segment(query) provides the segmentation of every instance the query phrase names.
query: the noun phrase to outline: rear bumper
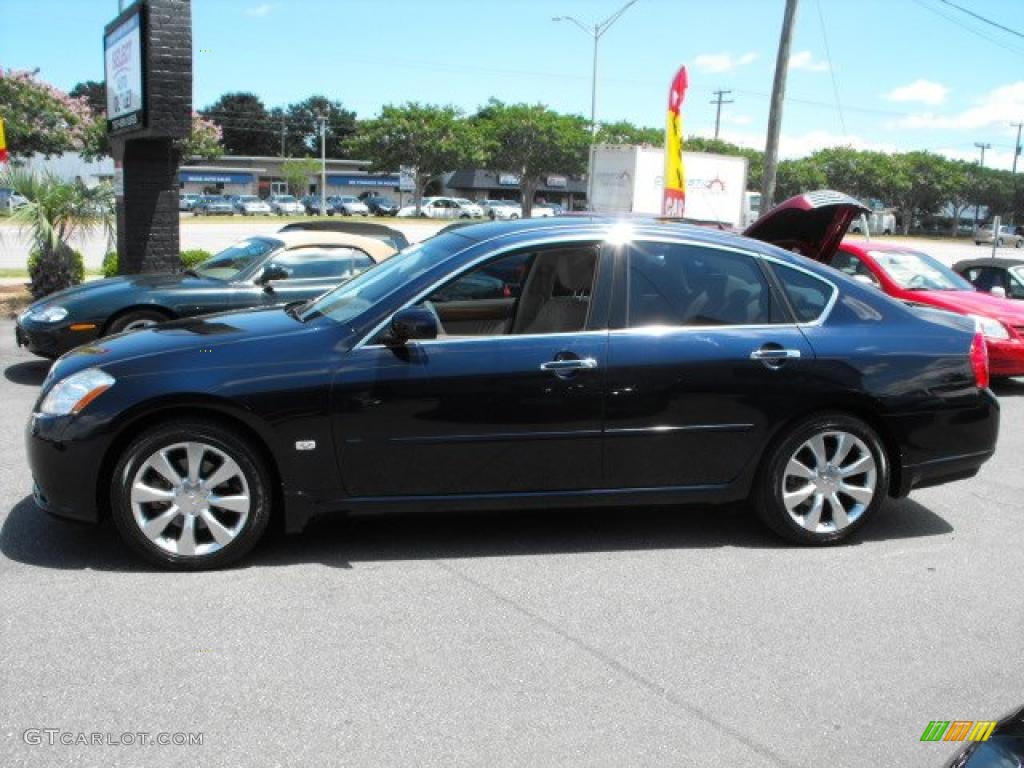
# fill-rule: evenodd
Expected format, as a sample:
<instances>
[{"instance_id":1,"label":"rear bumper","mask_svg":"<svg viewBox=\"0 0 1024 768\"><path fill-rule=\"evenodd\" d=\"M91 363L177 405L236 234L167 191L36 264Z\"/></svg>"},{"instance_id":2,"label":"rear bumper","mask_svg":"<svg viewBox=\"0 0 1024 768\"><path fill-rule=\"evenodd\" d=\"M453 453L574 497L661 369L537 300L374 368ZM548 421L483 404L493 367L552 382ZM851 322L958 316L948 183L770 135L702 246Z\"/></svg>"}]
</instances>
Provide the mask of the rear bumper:
<instances>
[{"instance_id":1,"label":"rear bumper","mask_svg":"<svg viewBox=\"0 0 1024 768\"><path fill-rule=\"evenodd\" d=\"M890 419L887 425L892 436L901 447L892 494L898 497L906 496L913 489L929 487L972 477L995 452L1000 422L1000 406L994 394L988 389L979 392L972 406L901 415Z\"/></svg>"}]
</instances>

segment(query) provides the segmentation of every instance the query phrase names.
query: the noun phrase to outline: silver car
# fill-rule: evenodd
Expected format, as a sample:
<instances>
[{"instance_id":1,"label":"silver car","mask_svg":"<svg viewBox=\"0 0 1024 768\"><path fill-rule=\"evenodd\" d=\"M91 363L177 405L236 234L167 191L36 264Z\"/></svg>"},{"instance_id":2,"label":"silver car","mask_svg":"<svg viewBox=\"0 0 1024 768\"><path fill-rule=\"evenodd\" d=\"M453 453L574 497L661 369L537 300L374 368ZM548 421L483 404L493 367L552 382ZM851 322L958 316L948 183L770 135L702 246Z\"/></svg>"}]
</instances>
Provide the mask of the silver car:
<instances>
[{"instance_id":1,"label":"silver car","mask_svg":"<svg viewBox=\"0 0 1024 768\"><path fill-rule=\"evenodd\" d=\"M999 229L998 235L995 243L997 247L1008 246L1012 246L1019 249L1024 241L1024 236L1017 233L1017 227L1002 225ZM993 240L993 230L991 226L979 228L975 236L976 245L988 244L992 244Z\"/></svg>"}]
</instances>

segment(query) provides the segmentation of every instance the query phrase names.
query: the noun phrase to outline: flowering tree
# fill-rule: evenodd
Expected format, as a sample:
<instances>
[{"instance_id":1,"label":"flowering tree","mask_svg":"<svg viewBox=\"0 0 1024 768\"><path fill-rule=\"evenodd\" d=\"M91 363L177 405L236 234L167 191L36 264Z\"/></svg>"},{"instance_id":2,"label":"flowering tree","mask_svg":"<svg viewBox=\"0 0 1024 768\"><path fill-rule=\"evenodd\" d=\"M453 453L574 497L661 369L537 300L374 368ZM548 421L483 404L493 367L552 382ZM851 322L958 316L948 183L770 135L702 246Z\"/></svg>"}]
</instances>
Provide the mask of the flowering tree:
<instances>
[{"instance_id":1,"label":"flowering tree","mask_svg":"<svg viewBox=\"0 0 1024 768\"><path fill-rule=\"evenodd\" d=\"M35 72L0 68L0 113L6 121L6 136L10 154L15 157L25 157L37 153L49 156L67 151L83 149L86 131L93 120L86 98L73 98L53 86L36 79Z\"/></svg>"},{"instance_id":2,"label":"flowering tree","mask_svg":"<svg viewBox=\"0 0 1024 768\"><path fill-rule=\"evenodd\" d=\"M199 157L204 158L215 158L223 155L222 134L222 128L211 120L207 120L197 113L193 111L190 136L180 142L179 147L183 158Z\"/></svg>"}]
</instances>

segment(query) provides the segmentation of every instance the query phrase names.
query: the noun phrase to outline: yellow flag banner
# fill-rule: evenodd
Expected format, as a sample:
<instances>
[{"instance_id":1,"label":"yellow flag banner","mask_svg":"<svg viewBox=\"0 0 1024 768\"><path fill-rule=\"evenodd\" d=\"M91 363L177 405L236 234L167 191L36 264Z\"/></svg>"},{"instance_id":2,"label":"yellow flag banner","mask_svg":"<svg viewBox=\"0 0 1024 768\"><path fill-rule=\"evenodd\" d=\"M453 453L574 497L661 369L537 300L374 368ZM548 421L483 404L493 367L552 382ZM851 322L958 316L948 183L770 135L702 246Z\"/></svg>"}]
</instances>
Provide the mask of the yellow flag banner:
<instances>
[{"instance_id":1,"label":"yellow flag banner","mask_svg":"<svg viewBox=\"0 0 1024 768\"><path fill-rule=\"evenodd\" d=\"M0 118L0 163L7 163L9 159L6 142L3 118Z\"/></svg>"},{"instance_id":2,"label":"yellow flag banner","mask_svg":"<svg viewBox=\"0 0 1024 768\"><path fill-rule=\"evenodd\" d=\"M672 82L669 94L666 128L662 215L672 217L682 217L685 206L685 170L682 157L683 129L682 107L688 83L686 66L680 68Z\"/></svg>"}]
</instances>

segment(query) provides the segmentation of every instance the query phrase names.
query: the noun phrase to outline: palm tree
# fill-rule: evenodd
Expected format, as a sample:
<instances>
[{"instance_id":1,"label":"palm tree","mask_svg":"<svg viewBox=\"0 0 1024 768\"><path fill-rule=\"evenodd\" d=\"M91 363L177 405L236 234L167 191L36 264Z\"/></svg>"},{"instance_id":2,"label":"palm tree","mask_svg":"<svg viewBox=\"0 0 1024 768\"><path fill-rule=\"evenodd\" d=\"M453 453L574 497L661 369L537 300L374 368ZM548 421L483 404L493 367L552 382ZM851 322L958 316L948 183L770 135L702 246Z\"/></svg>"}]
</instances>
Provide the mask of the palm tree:
<instances>
[{"instance_id":1,"label":"palm tree","mask_svg":"<svg viewBox=\"0 0 1024 768\"><path fill-rule=\"evenodd\" d=\"M29 260L30 291L36 299L81 282L83 275L81 257L68 243L73 236L101 228L112 243L114 235L114 197L110 185L102 184L90 189L79 181L65 182L51 173L38 174L21 168L13 168L0 175L0 187L10 187L30 201L13 212L12 218L32 240L33 250Z\"/></svg>"}]
</instances>

